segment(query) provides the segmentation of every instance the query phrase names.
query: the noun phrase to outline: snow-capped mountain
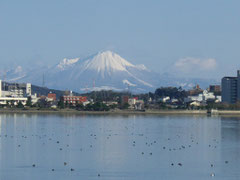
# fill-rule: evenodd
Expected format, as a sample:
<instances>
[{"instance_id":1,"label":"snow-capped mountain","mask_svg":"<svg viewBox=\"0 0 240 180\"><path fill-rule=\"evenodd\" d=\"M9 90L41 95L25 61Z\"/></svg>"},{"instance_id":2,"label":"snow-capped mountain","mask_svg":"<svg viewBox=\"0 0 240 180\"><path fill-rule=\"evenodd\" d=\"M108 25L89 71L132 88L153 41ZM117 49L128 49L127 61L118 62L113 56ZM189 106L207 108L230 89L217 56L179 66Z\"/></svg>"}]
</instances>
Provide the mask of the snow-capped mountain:
<instances>
[{"instance_id":1,"label":"snow-capped mountain","mask_svg":"<svg viewBox=\"0 0 240 180\"><path fill-rule=\"evenodd\" d=\"M100 52L89 57L85 58L64 59L54 66L48 69L44 72L32 72L27 76L21 79L38 85L42 85L42 78L44 73L45 85L51 88L66 89L70 89L79 92L90 90L112 89L113 90L130 90L134 92L139 92L153 90L156 84L155 85L154 79L156 79L156 74L147 69L144 65L134 65L126 60L115 53L110 51L103 51L105 52Z\"/></svg>"},{"instance_id":2,"label":"snow-capped mountain","mask_svg":"<svg viewBox=\"0 0 240 180\"><path fill-rule=\"evenodd\" d=\"M7 71L7 81L29 82L33 84L41 86L44 84L44 86L51 88L63 90L72 90L78 92L83 92L95 90L119 90L117 91L129 90L136 93L153 91L157 88L164 86L169 86L182 87L188 89L197 84L204 88L205 88L211 83L216 83L216 81L212 80L184 78L179 78L167 73L161 75L153 72L143 65L135 65L129 62L115 53L110 51L104 51L85 58L77 58L71 59L65 58L54 66L37 68L26 71L20 66L11 70Z\"/></svg>"}]
</instances>

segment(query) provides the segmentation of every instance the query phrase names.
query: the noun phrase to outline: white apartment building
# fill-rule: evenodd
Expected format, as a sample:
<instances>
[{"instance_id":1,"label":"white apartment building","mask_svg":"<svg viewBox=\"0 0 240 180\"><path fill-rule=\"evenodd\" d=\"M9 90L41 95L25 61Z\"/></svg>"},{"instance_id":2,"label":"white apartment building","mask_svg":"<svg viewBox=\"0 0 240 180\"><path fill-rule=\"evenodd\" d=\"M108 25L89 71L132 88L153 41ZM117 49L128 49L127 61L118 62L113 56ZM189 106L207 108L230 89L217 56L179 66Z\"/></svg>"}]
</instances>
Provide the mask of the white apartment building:
<instances>
[{"instance_id":1,"label":"white apartment building","mask_svg":"<svg viewBox=\"0 0 240 180\"><path fill-rule=\"evenodd\" d=\"M7 105L8 103L12 103L15 105L16 105L20 102L22 102L23 105L25 105L29 96L32 96L31 91L31 85L30 83L24 84L11 83L3 82L1 79L0 81L0 105Z\"/></svg>"}]
</instances>

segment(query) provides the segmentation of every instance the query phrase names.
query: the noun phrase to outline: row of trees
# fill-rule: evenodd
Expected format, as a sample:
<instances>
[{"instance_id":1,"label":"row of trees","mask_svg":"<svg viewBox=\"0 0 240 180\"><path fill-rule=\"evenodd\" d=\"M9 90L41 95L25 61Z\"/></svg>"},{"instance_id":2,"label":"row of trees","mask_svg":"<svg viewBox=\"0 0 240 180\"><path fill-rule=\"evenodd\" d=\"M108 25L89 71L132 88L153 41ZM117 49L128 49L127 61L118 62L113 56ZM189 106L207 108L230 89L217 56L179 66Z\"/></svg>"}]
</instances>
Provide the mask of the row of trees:
<instances>
[{"instance_id":1,"label":"row of trees","mask_svg":"<svg viewBox=\"0 0 240 180\"><path fill-rule=\"evenodd\" d=\"M16 103L13 101L7 101L6 107L13 108L23 108L24 106L22 102L20 101L17 103Z\"/></svg>"},{"instance_id":2,"label":"row of trees","mask_svg":"<svg viewBox=\"0 0 240 180\"><path fill-rule=\"evenodd\" d=\"M101 91L95 91L88 93L82 94L82 96L87 96L89 100L90 99L93 99L94 102L112 101L116 101L120 103L122 95L123 96L127 96L131 97L133 95L129 92L118 92L110 90L109 91L103 90Z\"/></svg>"},{"instance_id":3,"label":"row of trees","mask_svg":"<svg viewBox=\"0 0 240 180\"><path fill-rule=\"evenodd\" d=\"M152 98L157 99L161 97L167 96L171 98L171 99L174 98L180 100L182 100L183 101L186 96L187 98L187 92L180 87L179 88L173 87L164 87L156 89L155 93L153 95L152 93Z\"/></svg>"},{"instance_id":4,"label":"row of trees","mask_svg":"<svg viewBox=\"0 0 240 180\"><path fill-rule=\"evenodd\" d=\"M60 100L58 103L58 108L62 109L67 108L74 109L82 111L109 111L109 110L118 108L121 109L126 109L130 106L129 105L128 103L121 104L118 104L108 105L104 103L99 101L97 102L92 102L84 106L82 103L76 105L65 103L64 105L63 101Z\"/></svg>"},{"instance_id":5,"label":"row of trees","mask_svg":"<svg viewBox=\"0 0 240 180\"><path fill-rule=\"evenodd\" d=\"M122 96L126 96L133 97L131 96L137 97L145 101L148 101L149 98L156 99L157 99L164 96L168 96L171 98L182 99L183 101L184 97L187 97L187 91L183 90L180 86L179 88L175 87L163 87L156 89L157 90L153 93L151 92L147 93L137 94L135 95L129 92L123 92L107 91L96 91L84 94L82 94L82 96L86 96L90 99L92 99L95 101L103 102L104 101L116 101L120 103L121 103L121 98Z\"/></svg>"}]
</instances>

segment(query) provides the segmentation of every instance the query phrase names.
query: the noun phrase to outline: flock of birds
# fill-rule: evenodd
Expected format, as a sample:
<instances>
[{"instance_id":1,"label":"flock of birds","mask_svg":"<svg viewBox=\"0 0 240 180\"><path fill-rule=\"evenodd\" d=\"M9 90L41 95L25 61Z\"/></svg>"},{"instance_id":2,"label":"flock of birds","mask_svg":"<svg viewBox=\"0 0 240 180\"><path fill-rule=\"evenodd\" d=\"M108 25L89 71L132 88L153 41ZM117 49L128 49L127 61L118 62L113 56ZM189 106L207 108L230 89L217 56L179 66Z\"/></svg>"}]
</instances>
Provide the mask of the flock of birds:
<instances>
[{"instance_id":1,"label":"flock of birds","mask_svg":"<svg viewBox=\"0 0 240 180\"><path fill-rule=\"evenodd\" d=\"M191 134L188 143L184 144L178 144L173 148L172 137L170 137L163 139L159 139L155 138L155 140L151 137L142 133L135 133L131 132L130 127L125 126L123 132L114 132L114 130L105 130L100 127L98 132L90 133L88 135L91 140L91 144L86 145L78 148L79 152L83 151L84 149L87 150L87 148L93 148L97 145L93 143L99 140L97 139L104 137L106 141L111 140L111 138L124 135L132 138L128 139L129 146L132 146L132 148L137 148L140 153L139 156L149 155L150 157L155 155L153 151L148 151L147 148L148 146L150 150L156 150L158 147L158 150L171 152L178 151L183 151L200 145L200 143L195 139L193 134ZM57 137L54 137L54 133L50 135L44 134L21 135L20 138L26 140L32 137L39 140L44 140L41 142L42 146L46 146L50 142L55 143L58 151L62 151L66 149L71 149L71 145L66 143L63 139L59 138L57 141ZM203 145L213 149L218 148L219 140L213 139L211 144ZM68 167L69 171L74 172L76 167L71 167L69 162L65 161L61 163L64 167ZM169 167L180 167L184 166L184 162L170 162ZM10 139L19 138L8 134L0 135L0 142L4 137L5 139L12 138ZM74 136L74 128L72 127L69 132L63 135L66 137ZM179 142L175 139L187 138L180 135L176 135L174 141L175 142ZM33 169L38 167L37 162L36 162L31 165ZM213 169L215 167L215 163L209 163L209 167ZM213 171L210 175L211 177L215 177L215 173ZM144 143L145 148L141 148L144 146L137 146L141 143ZM22 148L22 144L17 144L17 148ZM229 164L229 160L225 160L223 164ZM101 173L97 173L96 176L101 178ZM56 169L51 167L50 171L54 172ZM21 130L24 132L26 130ZM134 128L134 125L131 126ZM162 143L165 142L165 145ZM41 129L44 130L44 128Z\"/></svg>"}]
</instances>

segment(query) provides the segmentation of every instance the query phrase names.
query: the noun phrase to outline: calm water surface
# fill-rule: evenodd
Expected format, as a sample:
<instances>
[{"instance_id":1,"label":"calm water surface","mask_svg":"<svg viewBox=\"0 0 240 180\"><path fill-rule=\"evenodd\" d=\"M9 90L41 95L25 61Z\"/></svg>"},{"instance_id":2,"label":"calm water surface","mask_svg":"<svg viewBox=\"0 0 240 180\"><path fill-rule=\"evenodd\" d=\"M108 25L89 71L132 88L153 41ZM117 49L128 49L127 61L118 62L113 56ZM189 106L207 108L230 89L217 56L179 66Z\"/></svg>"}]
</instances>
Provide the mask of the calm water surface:
<instances>
[{"instance_id":1,"label":"calm water surface","mask_svg":"<svg viewBox=\"0 0 240 180\"><path fill-rule=\"evenodd\" d=\"M117 180L157 180L161 179L166 180L206 179L235 180L240 179L240 118L234 118L213 117L171 116L99 116L69 115L65 116L53 115L42 115L30 114L32 115L0 114L0 180L77 180L81 179L86 180L90 179ZM215 175L213 178L211 174Z\"/></svg>"}]
</instances>

